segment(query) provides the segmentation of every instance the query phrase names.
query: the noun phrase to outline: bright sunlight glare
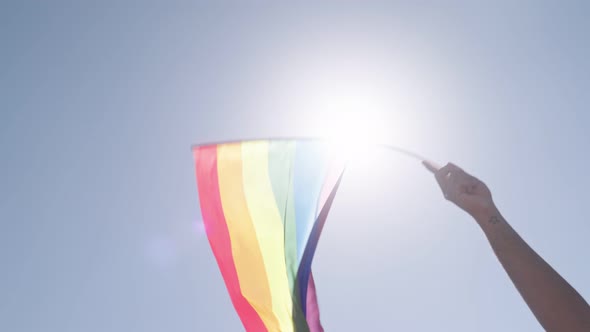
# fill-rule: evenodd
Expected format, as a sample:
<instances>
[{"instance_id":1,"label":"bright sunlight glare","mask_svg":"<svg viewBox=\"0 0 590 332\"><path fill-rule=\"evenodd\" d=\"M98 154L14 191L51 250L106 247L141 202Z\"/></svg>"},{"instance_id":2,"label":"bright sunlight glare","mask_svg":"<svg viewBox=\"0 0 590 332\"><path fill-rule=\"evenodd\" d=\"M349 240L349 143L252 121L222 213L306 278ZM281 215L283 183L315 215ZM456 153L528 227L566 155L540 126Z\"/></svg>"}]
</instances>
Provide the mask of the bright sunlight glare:
<instances>
[{"instance_id":1,"label":"bright sunlight glare","mask_svg":"<svg viewBox=\"0 0 590 332\"><path fill-rule=\"evenodd\" d=\"M313 115L314 132L318 132L319 136L330 141L333 148L338 155L348 158L354 156L353 160L373 160L375 144L386 142L388 137L388 122L385 116L387 112L385 100L374 87L375 85L368 81L362 81L357 84L348 84L339 79L325 84L313 92L309 102L311 109L317 110Z\"/></svg>"}]
</instances>

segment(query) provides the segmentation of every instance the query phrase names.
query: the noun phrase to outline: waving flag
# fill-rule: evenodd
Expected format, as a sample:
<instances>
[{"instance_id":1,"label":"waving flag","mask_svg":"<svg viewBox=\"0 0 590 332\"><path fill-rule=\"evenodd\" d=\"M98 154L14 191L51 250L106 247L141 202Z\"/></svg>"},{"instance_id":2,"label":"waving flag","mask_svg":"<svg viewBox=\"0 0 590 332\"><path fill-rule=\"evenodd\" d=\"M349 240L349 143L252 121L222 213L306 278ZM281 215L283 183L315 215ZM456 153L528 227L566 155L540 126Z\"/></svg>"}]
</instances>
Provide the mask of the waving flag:
<instances>
[{"instance_id":1,"label":"waving flag","mask_svg":"<svg viewBox=\"0 0 590 332\"><path fill-rule=\"evenodd\" d=\"M248 141L200 146L193 148L201 210L208 239L220 269L233 304L246 330L252 332L273 331L323 331L319 319L319 312L311 268L313 258L321 232L342 176L344 165L326 142L310 140L274 140L270 141Z\"/></svg>"}]
</instances>

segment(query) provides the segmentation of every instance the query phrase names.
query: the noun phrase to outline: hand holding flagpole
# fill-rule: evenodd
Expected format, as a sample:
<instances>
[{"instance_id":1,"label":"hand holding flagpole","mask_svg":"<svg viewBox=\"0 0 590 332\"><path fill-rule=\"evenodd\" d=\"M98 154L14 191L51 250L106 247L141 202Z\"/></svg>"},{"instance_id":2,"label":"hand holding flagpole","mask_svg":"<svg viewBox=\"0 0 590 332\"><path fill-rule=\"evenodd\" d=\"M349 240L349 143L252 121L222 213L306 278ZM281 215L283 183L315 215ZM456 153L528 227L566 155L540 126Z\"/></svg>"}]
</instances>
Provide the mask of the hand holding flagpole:
<instances>
[{"instance_id":1,"label":"hand holding flagpole","mask_svg":"<svg viewBox=\"0 0 590 332\"><path fill-rule=\"evenodd\" d=\"M441 168L431 162L424 160L423 164L435 177L446 199L454 203L474 217L486 235L495 254L513 283L539 322L546 331L566 331L577 332L590 331L590 307L583 297L524 241L502 216L494 204L490 190L483 182L467 173L455 165L450 163Z\"/></svg>"},{"instance_id":2,"label":"hand holding flagpole","mask_svg":"<svg viewBox=\"0 0 590 332\"><path fill-rule=\"evenodd\" d=\"M452 202L471 215L477 220L479 220L488 215L497 213L496 207L493 201L491 192L485 183L473 176L469 174L454 164L450 163L443 167L440 167L425 159L422 163L429 171L433 173L446 199Z\"/></svg>"}]
</instances>

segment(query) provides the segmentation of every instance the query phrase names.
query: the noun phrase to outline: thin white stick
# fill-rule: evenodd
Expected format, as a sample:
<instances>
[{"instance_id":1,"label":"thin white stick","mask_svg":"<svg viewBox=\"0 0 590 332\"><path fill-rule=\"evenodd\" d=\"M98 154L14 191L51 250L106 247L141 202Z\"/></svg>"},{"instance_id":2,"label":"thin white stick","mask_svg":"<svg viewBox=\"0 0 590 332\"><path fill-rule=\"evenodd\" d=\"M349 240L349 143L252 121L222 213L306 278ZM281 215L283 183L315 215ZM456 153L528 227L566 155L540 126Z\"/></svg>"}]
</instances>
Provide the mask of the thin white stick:
<instances>
[{"instance_id":1,"label":"thin white stick","mask_svg":"<svg viewBox=\"0 0 590 332\"><path fill-rule=\"evenodd\" d=\"M210 142L199 144L195 144L191 146L191 149L194 149L198 147L214 145L235 143L247 141L270 141L275 140L283 141L287 140L302 141L300 140L309 141L328 141L332 140L327 138L321 137L272 137L268 138L254 138L238 140L227 140L214 142ZM429 161L429 159L424 157L421 155L412 151L392 145L375 143L373 145L377 147L400 153L409 157L415 159L419 161Z\"/></svg>"}]
</instances>

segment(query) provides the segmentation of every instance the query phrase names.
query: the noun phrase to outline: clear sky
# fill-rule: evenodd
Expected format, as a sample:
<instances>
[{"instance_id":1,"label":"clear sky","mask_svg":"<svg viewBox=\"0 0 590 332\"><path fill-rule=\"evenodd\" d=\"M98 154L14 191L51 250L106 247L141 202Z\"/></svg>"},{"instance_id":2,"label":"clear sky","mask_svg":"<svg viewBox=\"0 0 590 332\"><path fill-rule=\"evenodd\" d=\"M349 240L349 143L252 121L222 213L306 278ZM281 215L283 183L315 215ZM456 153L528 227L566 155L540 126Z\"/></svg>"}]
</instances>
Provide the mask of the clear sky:
<instances>
[{"instance_id":1,"label":"clear sky","mask_svg":"<svg viewBox=\"0 0 590 332\"><path fill-rule=\"evenodd\" d=\"M202 229L190 144L247 137L314 135L336 132L358 140L371 134L378 140L415 150L442 164L450 159L487 182L505 216L521 235L585 297L590 298L589 238L590 136L590 46L588 40L590 8L587 1L554 1L426 2L408 4L337 1L316 4L201 2L144 1L1 1L0 8L0 331L89 331L241 331L241 327ZM344 177L313 263L326 331L537 331L541 330L501 268L480 231L469 217L443 200L433 179L416 161L383 152L378 158L354 162Z\"/></svg>"}]
</instances>

